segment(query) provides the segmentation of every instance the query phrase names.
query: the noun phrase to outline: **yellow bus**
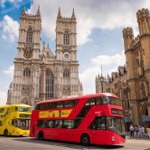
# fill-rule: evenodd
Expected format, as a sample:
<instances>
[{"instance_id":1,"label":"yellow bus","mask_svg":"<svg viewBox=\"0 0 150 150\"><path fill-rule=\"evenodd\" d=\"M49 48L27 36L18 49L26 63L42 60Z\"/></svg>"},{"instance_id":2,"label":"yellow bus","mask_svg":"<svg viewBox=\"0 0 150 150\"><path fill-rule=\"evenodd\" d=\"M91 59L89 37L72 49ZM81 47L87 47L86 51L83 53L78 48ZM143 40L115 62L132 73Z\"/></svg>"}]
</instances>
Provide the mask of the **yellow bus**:
<instances>
[{"instance_id":1,"label":"yellow bus","mask_svg":"<svg viewBox=\"0 0 150 150\"><path fill-rule=\"evenodd\" d=\"M12 105L8 105L0 106L0 135L9 136L28 136L29 134L30 121L31 113L31 106L24 104L10 104Z\"/></svg>"}]
</instances>

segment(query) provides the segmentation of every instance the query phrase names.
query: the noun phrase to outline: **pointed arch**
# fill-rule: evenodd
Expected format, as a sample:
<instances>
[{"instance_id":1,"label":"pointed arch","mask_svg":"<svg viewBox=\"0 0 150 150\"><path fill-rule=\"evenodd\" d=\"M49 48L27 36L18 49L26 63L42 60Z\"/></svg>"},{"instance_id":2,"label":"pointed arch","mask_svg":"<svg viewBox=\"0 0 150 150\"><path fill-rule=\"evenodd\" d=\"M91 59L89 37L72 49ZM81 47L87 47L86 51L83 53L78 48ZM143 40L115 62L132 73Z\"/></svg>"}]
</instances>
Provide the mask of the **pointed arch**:
<instances>
[{"instance_id":1,"label":"pointed arch","mask_svg":"<svg viewBox=\"0 0 150 150\"><path fill-rule=\"evenodd\" d=\"M31 75L31 70L27 67L26 67L23 72L23 76L26 77L30 77Z\"/></svg>"},{"instance_id":2,"label":"pointed arch","mask_svg":"<svg viewBox=\"0 0 150 150\"><path fill-rule=\"evenodd\" d=\"M27 31L27 35L26 40L27 43L32 43L33 33L32 28L30 26Z\"/></svg>"},{"instance_id":3,"label":"pointed arch","mask_svg":"<svg viewBox=\"0 0 150 150\"><path fill-rule=\"evenodd\" d=\"M31 101L30 103L29 98L25 97L23 99L22 97L21 103L31 105Z\"/></svg>"},{"instance_id":4,"label":"pointed arch","mask_svg":"<svg viewBox=\"0 0 150 150\"><path fill-rule=\"evenodd\" d=\"M148 116L148 102L145 102L142 107L141 112L141 116Z\"/></svg>"},{"instance_id":5,"label":"pointed arch","mask_svg":"<svg viewBox=\"0 0 150 150\"><path fill-rule=\"evenodd\" d=\"M70 73L69 69L65 68L63 72L63 77L65 78L69 78L70 77Z\"/></svg>"},{"instance_id":6,"label":"pointed arch","mask_svg":"<svg viewBox=\"0 0 150 150\"><path fill-rule=\"evenodd\" d=\"M142 82L140 85L141 89L141 98L142 98L146 96L146 88L145 83Z\"/></svg>"},{"instance_id":7,"label":"pointed arch","mask_svg":"<svg viewBox=\"0 0 150 150\"><path fill-rule=\"evenodd\" d=\"M150 95L150 93L149 88L150 90L149 85L149 80L145 75L144 79L145 91L147 96Z\"/></svg>"},{"instance_id":8,"label":"pointed arch","mask_svg":"<svg viewBox=\"0 0 150 150\"><path fill-rule=\"evenodd\" d=\"M45 87L46 91L46 99L51 98L55 97L54 96L54 77L52 71L50 69L46 69L46 83L45 81L46 85L45 84L46 88Z\"/></svg>"},{"instance_id":9,"label":"pointed arch","mask_svg":"<svg viewBox=\"0 0 150 150\"><path fill-rule=\"evenodd\" d=\"M130 108L130 91L131 93L130 88L129 86L125 86L127 87L123 88L123 93L125 101L124 102L124 108L127 110L131 109Z\"/></svg>"},{"instance_id":10,"label":"pointed arch","mask_svg":"<svg viewBox=\"0 0 150 150\"><path fill-rule=\"evenodd\" d=\"M69 45L70 43L70 35L68 30L65 30L63 37L63 44L65 45Z\"/></svg>"}]
</instances>

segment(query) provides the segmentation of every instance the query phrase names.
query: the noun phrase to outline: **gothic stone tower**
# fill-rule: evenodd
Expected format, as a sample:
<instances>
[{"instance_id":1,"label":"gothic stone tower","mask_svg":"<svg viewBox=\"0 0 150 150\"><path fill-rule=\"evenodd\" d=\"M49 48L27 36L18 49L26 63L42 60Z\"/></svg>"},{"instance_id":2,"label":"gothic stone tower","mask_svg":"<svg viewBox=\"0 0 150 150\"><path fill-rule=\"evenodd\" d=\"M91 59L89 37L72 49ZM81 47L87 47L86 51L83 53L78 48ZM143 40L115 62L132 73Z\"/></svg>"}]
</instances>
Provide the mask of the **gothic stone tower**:
<instances>
[{"instance_id":1,"label":"gothic stone tower","mask_svg":"<svg viewBox=\"0 0 150 150\"><path fill-rule=\"evenodd\" d=\"M75 15L74 10L73 8L73 10L71 18L68 18L62 17L60 9L59 8L56 24L56 61L55 65L56 69L55 72L57 79L56 81L55 79L55 87L56 91L55 93L55 97L60 97L70 95L81 95L82 93L82 86L79 80L78 73L78 69L79 63L77 60L77 40L76 24L77 24Z\"/></svg>"},{"instance_id":2,"label":"gothic stone tower","mask_svg":"<svg viewBox=\"0 0 150 150\"><path fill-rule=\"evenodd\" d=\"M41 24L41 18L39 8L38 10L36 14L37 15L30 15L26 14L24 9L23 8L20 18L20 22L19 35L17 51L17 58L15 58L14 63L14 74L13 81L11 84L11 89L9 89L8 98L7 104L8 103L21 103L32 104L32 100L35 99L39 97L38 92L39 94L39 74L38 74L40 67L40 44Z\"/></svg>"},{"instance_id":3,"label":"gothic stone tower","mask_svg":"<svg viewBox=\"0 0 150 150\"><path fill-rule=\"evenodd\" d=\"M42 100L57 98L69 96L74 95L82 95L82 85L79 80L78 73L78 69L79 63L77 60L76 29L76 18L73 10L71 18L63 18L59 9L57 18L56 27L56 56L54 55L49 47L50 46L43 41L43 47L40 51L40 46L41 24L41 17L39 7L36 15L29 15L25 13L25 10L22 11L20 18L20 24L18 44L17 51L17 57L14 62L14 76L13 81L10 86L8 93L8 99L7 103L25 103L29 104L33 106L37 101Z\"/></svg>"},{"instance_id":4,"label":"gothic stone tower","mask_svg":"<svg viewBox=\"0 0 150 150\"><path fill-rule=\"evenodd\" d=\"M123 34L125 51L126 59L128 74L127 81L130 88L130 95L132 115L132 119L133 123L138 125L142 120L142 122L146 121L150 121L150 90L149 92L150 86L150 58L149 60L150 54L150 15L148 9L142 9L137 12L137 19L139 30L139 35L134 39L133 31L132 28L126 28L123 30Z\"/></svg>"}]
</instances>

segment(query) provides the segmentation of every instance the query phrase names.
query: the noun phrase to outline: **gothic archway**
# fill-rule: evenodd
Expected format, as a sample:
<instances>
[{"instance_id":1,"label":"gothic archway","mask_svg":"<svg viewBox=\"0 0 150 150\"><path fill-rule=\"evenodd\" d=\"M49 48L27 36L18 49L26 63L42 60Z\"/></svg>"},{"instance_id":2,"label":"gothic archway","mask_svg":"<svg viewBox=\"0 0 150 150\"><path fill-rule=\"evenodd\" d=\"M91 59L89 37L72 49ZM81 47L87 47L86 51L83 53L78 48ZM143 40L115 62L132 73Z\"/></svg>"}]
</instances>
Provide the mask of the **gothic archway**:
<instances>
[{"instance_id":1,"label":"gothic archway","mask_svg":"<svg viewBox=\"0 0 150 150\"><path fill-rule=\"evenodd\" d=\"M50 69L46 69L46 83L45 81L46 85L45 84L46 88L45 87L46 91L46 99L49 98L54 98L54 77L52 71Z\"/></svg>"},{"instance_id":2,"label":"gothic archway","mask_svg":"<svg viewBox=\"0 0 150 150\"><path fill-rule=\"evenodd\" d=\"M21 100L22 105L23 104L31 105L30 104L32 103L28 100L31 100L29 98L25 97Z\"/></svg>"},{"instance_id":3,"label":"gothic archway","mask_svg":"<svg viewBox=\"0 0 150 150\"><path fill-rule=\"evenodd\" d=\"M27 31L26 42L28 43L32 43L33 33L32 28L30 26Z\"/></svg>"},{"instance_id":4,"label":"gothic archway","mask_svg":"<svg viewBox=\"0 0 150 150\"><path fill-rule=\"evenodd\" d=\"M148 116L148 102L146 102L142 105L141 112L141 116Z\"/></svg>"},{"instance_id":5,"label":"gothic archway","mask_svg":"<svg viewBox=\"0 0 150 150\"><path fill-rule=\"evenodd\" d=\"M140 90L141 88L141 96L142 98L146 96L146 91L145 84L143 83L141 83L140 88L141 86Z\"/></svg>"}]
</instances>

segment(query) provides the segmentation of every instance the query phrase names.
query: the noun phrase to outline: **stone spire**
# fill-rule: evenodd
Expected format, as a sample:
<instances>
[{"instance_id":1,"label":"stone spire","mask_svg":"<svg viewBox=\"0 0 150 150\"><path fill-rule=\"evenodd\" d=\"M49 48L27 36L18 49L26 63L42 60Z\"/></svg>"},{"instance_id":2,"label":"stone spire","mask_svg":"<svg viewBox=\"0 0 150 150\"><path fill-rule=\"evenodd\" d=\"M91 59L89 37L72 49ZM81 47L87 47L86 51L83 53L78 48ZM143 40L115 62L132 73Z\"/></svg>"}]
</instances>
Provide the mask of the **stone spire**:
<instances>
[{"instance_id":1,"label":"stone spire","mask_svg":"<svg viewBox=\"0 0 150 150\"><path fill-rule=\"evenodd\" d=\"M26 10L25 6L26 5L24 5L21 12L21 15L25 15L25 8Z\"/></svg>"},{"instance_id":2,"label":"stone spire","mask_svg":"<svg viewBox=\"0 0 150 150\"><path fill-rule=\"evenodd\" d=\"M40 6L38 6L37 15L37 16L41 16L40 11Z\"/></svg>"},{"instance_id":3,"label":"stone spire","mask_svg":"<svg viewBox=\"0 0 150 150\"><path fill-rule=\"evenodd\" d=\"M61 19L62 17L60 7L59 8L57 18L57 19Z\"/></svg>"},{"instance_id":4,"label":"stone spire","mask_svg":"<svg viewBox=\"0 0 150 150\"><path fill-rule=\"evenodd\" d=\"M72 18L71 16L72 19L76 20L74 9L73 7Z\"/></svg>"}]
</instances>

